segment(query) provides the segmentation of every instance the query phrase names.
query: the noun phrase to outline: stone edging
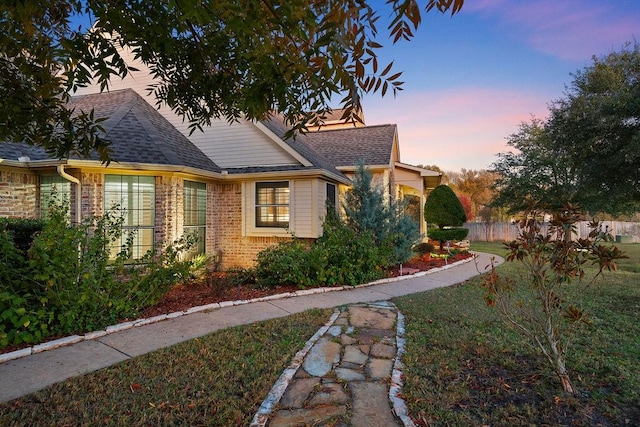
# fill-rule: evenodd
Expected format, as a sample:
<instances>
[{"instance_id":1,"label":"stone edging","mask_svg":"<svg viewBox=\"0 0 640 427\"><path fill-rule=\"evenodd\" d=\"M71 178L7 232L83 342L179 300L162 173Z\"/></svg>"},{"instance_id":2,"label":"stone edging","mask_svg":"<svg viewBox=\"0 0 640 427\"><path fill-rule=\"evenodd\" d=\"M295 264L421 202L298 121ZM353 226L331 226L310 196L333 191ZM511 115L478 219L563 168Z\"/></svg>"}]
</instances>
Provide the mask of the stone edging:
<instances>
[{"instance_id":1,"label":"stone edging","mask_svg":"<svg viewBox=\"0 0 640 427\"><path fill-rule=\"evenodd\" d=\"M77 343L86 340L93 340L109 334L174 318L189 314L227 307L294 297L298 296L354 289L390 283L423 276L445 270L475 260L475 256L443 266L414 274L383 279L355 286L348 286L313 288L246 300L227 301L189 308L190 309L122 323L109 326L102 330L85 333L84 335L73 335L0 355L0 363L6 362L42 352Z\"/></svg>"},{"instance_id":2,"label":"stone edging","mask_svg":"<svg viewBox=\"0 0 640 427\"><path fill-rule=\"evenodd\" d=\"M338 318L340 311L336 310L332 315L327 323L323 326L308 340L303 348L297 352L292 361L276 381L254 416L249 427L265 427L273 410L279 402L294 376L304 361L305 357L318 340L325 334ZM415 427L414 423L408 414L406 403L402 397L403 375L403 365L401 359L405 352L405 337L404 316L392 302L387 303L396 310L396 353L389 390L388 397L393 406L393 411L405 427ZM376 303L368 303L369 306Z\"/></svg>"},{"instance_id":3,"label":"stone edging","mask_svg":"<svg viewBox=\"0 0 640 427\"><path fill-rule=\"evenodd\" d=\"M268 421L269 416L282 397L291 380L303 362L308 352L313 346L326 332L333 324L341 312L336 309L327 323L322 327L307 341L302 349L297 352L289 366L284 370L271 389L256 413L249 427L264 427Z\"/></svg>"}]
</instances>

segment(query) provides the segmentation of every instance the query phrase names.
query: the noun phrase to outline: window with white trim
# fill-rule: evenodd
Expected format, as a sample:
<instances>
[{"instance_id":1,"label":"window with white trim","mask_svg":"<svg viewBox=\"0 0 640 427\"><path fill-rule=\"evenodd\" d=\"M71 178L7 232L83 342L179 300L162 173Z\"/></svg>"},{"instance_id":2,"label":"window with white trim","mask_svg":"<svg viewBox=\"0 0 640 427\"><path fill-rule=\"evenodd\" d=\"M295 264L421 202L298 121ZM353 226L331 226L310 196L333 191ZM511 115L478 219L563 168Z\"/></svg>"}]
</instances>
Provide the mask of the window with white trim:
<instances>
[{"instance_id":1,"label":"window with white trim","mask_svg":"<svg viewBox=\"0 0 640 427\"><path fill-rule=\"evenodd\" d=\"M155 219L155 176L104 175L104 211L113 209L124 217L123 230L123 237L111 247L111 255L115 257L132 233L134 233L132 251L132 259L139 259L149 250L154 249Z\"/></svg>"},{"instance_id":2,"label":"window with white trim","mask_svg":"<svg viewBox=\"0 0 640 427\"><path fill-rule=\"evenodd\" d=\"M195 247L189 251L189 257L199 254L205 253L206 243L206 207L207 197L206 184L204 183L185 180L183 187L184 201L183 199L184 211L184 219L183 232L196 235L198 239Z\"/></svg>"},{"instance_id":3,"label":"window with white trim","mask_svg":"<svg viewBox=\"0 0 640 427\"><path fill-rule=\"evenodd\" d=\"M255 190L255 227L289 228L290 210L289 204L290 198L289 181L279 181L275 182L257 182Z\"/></svg>"}]
</instances>

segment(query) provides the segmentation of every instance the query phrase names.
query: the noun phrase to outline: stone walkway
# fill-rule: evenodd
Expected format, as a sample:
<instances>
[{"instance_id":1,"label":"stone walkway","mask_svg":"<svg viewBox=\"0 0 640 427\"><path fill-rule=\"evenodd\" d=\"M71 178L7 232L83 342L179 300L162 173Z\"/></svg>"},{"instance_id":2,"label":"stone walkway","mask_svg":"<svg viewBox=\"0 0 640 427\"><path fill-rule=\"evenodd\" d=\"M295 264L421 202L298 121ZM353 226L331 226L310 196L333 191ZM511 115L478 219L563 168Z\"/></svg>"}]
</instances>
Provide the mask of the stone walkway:
<instances>
[{"instance_id":1,"label":"stone walkway","mask_svg":"<svg viewBox=\"0 0 640 427\"><path fill-rule=\"evenodd\" d=\"M404 401L399 397L402 365L400 357L404 351L404 319L392 303L383 301L374 303L349 305L337 311L326 325L318 331L295 357L291 365L283 373L272 389L254 418L252 426L264 426L275 427L309 425L354 426L372 427L414 426L406 413Z\"/></svg>"}]
</instances>

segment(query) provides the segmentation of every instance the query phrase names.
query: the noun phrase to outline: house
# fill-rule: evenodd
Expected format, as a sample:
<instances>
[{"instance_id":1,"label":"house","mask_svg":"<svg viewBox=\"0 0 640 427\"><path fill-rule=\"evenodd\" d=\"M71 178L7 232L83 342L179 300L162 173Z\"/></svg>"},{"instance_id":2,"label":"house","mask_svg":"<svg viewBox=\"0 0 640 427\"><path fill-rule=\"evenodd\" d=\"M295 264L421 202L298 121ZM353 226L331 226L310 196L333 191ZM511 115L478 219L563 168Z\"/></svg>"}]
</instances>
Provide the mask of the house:
<instances>
[{"instance_id":1,"label":"house","mask_svg":"<svg viewBox=\"0 0 640 427\"><path fill-rule=\"evenodd\" d=\"M385 186L390 197L419 197L422 210L426 190L439 184L439 174L400 163L396 125L347 127L339 123L293 139L284 137L288 130L277 116L258 123L242 120L230 124L222 120L192 135L182 119L166 107L155 109L146 89L151 82L151 72L138 62L135 71L121 81L113 82L109 92L100 93L98 86L83 88L69 101L77 111L95 110L95 117L109 117L103 124L106 138L112 142L112 162L106 167L96 158L59 160L50 158L42 149L24 144L0 142L0 216L37 217L43 215L54 189L69 196L72 221L79 221L92 214L99 215L114 207L125 212L125 229L138 229L134 244L134 256L139 256L158 242L171 242L188 231L200 235L198 251L221 257L222 268L253 265L257 252L295 234L298 238L313 239L321 235L327 200L337 204L339 194L347 190L356 165L362 158Z\"/></svg>"},{"instance_id":2,"label":"house","mask_svg":"<svg viewBox=\"0 0 640 427\"><path fill-rule=\"evenodd\" d=\"M397 126L393 124L366 126L362 117L362 122L346 128L343 121L325 122L325 126L316 129L306 135L306 143L320 155L325 158L348 177L352 178L359 163L363 162L373 174L375 182L382 187L387 198L397 200L406 200L409 206L414 207L413 214L414 218L420 225L420 231L423 236L426 232L426 223L424 219L424 207L427 193L439 185L442 177L441 173L413 166L400 162L400 153Z\"/></svg>"}]
</instances>

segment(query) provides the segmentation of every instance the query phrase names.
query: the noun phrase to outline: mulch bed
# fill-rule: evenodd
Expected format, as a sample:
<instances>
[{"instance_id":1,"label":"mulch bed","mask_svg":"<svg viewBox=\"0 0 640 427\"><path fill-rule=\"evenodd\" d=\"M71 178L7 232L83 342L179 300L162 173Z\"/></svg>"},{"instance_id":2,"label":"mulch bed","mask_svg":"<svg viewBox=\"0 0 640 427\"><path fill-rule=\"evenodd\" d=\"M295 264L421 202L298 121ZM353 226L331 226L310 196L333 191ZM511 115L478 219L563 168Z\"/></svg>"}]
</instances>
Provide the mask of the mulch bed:
<instances>
[{"instance_id":1,"label":"mulch bed","mask_svg":"<svg viewBox=\"0 0 640 427\"><path fill-rule=\"evenodd\" d=\"M165 294L159 302L141 312L138 318L146 318L169 313L186 310L193 307L226 301L253 299L282 293L295 292L299 288L290 285L264 289L259 289L252 285L229 286L222 285L224 281L224 273L212 272L201 280L186 284L178 284ZM452 256L446 261L440 258L433 258L428 261L416 258L402 265L403 275L411 271L426 271L430 269L442 267L446 264L472 257L470 253L464 252ZM6 353L31 346L31 344L11 345L0 349L0 354ZM388 277L396 277L400 275L400 266L388 271ZM49 336L44 342L55 340L64 336ZM129 321L134 319L122 319L122 321Z\"/></svg>"},{"instance_id":2,"label":"mulch bed","mask_svg":"<svg viewBox=\"0 0 640 427\"><path fill-rule=\"evenodd\" d=\"M178 284L170 291L155 305L143 311L141 317L149 317L184 310L193 307L219 302L235 300L245 300L283 293L293 292L299 289L295 286L281 286L265 289L259 289L251 285L246 285L227 287L216 285L223 282L223 273L211 273L205 280L184 285ZM458 261L472 257L467 251L450 256L448 260L440 258L433 258L428 261L415 258L406 263L402 267L404 276L411 270L425 271ZM396 277L400 275L400 270L399 266L388 272L388 277Z\"/></svg>"}]
</instances>

